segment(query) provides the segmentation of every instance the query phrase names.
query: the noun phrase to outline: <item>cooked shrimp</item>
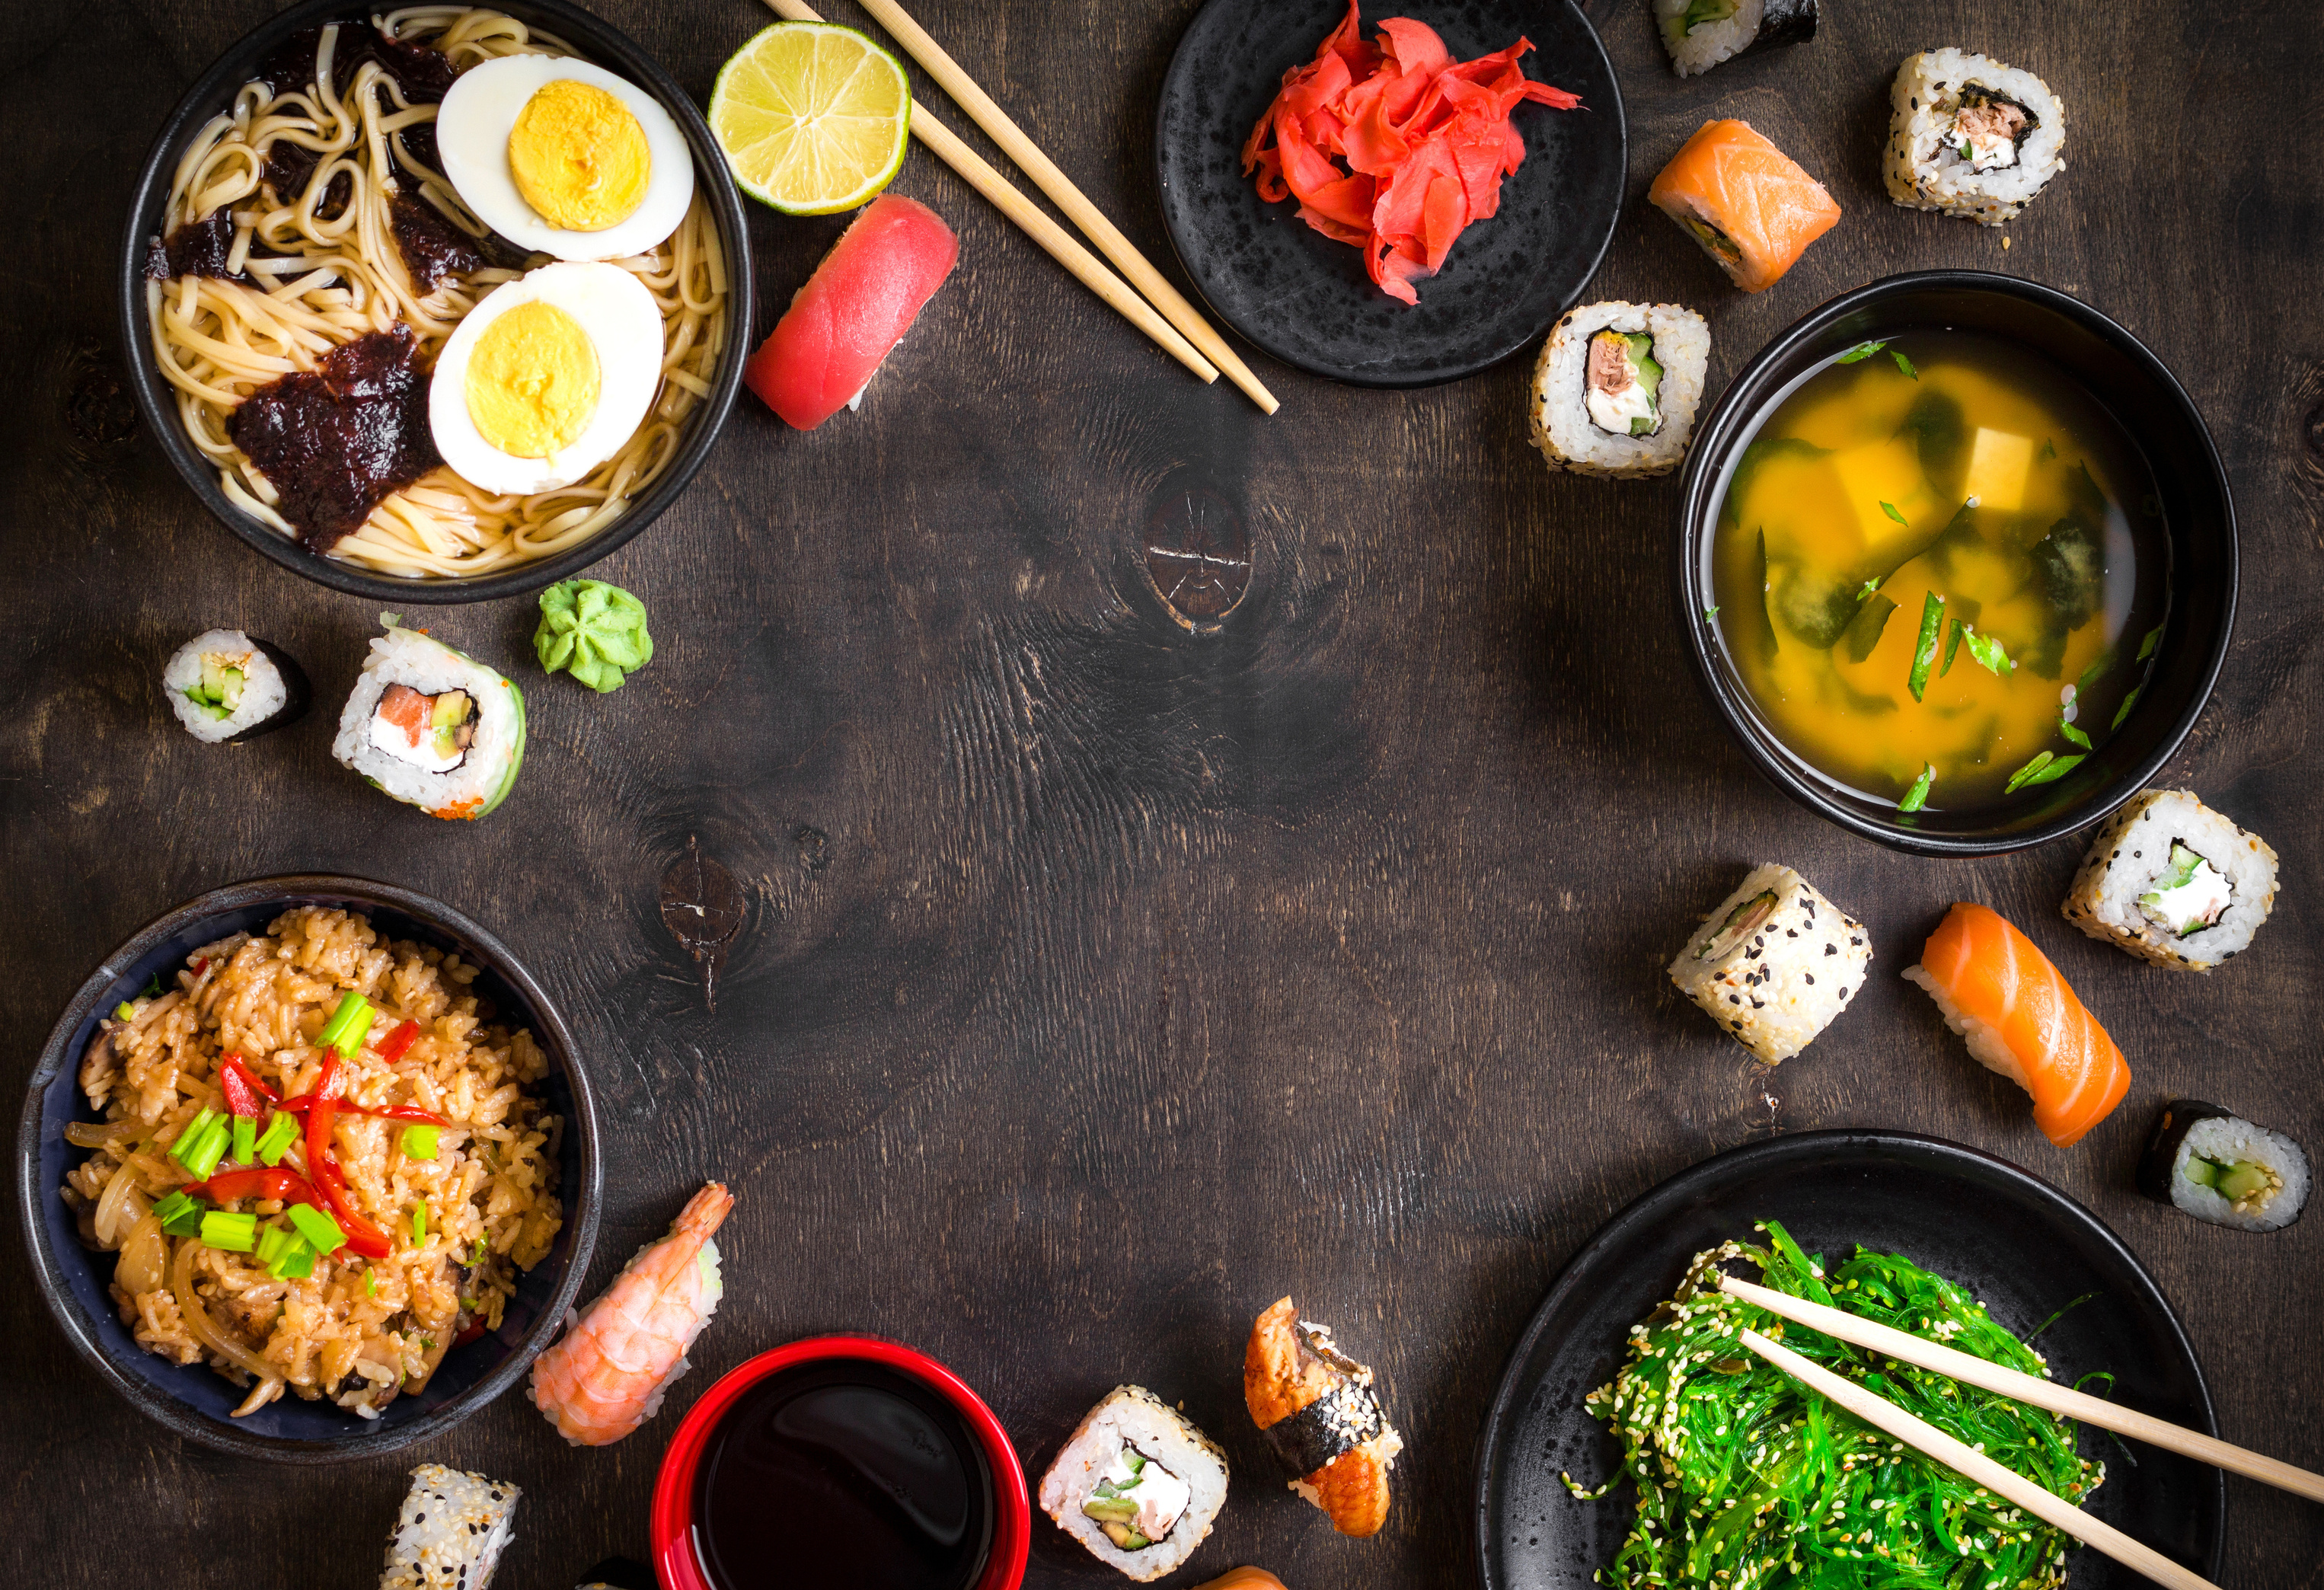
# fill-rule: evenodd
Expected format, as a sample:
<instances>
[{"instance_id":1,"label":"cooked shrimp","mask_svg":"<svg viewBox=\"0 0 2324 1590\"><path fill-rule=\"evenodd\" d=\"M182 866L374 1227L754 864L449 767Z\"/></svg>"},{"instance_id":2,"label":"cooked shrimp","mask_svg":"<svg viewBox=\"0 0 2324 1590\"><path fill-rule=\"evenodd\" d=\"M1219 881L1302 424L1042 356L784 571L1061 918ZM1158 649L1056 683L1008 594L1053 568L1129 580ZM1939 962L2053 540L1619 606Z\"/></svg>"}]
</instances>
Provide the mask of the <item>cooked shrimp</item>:
<instances>
[{"instance_id":1,"label":"cooked shrimp","mask_svg":"<svg viewBox=\"0 0 2324 1590\"><path fill-rule=\"evenodd\" d=\"M536 1362L528 1395L572 1445L604 1446L629 1435L656 1413L667 1387L690 1366L684 1354L707 1322L723 1292L715 1234L734 1202L723 1185L712 1181L691 1197L667 1236L641 1249L617 1278Z\"/></svg>"}]
</instances>

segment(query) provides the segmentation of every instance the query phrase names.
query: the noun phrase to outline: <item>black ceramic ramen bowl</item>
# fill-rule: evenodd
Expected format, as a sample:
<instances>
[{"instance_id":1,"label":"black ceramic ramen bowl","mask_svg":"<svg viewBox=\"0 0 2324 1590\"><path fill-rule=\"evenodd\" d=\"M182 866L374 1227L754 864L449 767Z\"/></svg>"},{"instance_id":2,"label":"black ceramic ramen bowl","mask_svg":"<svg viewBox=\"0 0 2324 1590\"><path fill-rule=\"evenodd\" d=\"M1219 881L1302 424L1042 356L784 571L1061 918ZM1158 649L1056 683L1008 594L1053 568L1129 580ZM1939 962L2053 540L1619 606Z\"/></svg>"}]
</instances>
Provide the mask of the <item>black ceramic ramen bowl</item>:
<instances>
[{"instance_id":1,"label":"black ceramic ramen bowl","mask_svg":"<svg viewBox=\"0 0 2324 1590\"><path fill-rule=\"evenodd\" d=\"M2077 298L2035 282L1986 272L1947 270L1895 275L1831 300L1778 336L1735 377L1702 421L1682 476L1675 580L1677 615L1697 672L1719 715L1759 771L1786 794L1838 826L1910 854L1960 856L2003 853L2041 844L2100 821L2144 788L2187 737L2209 698L2230 642L2239 579L2236 520L2227 476L2200 412L2172 373L2129 332ZM2067 776L1988 809L1901 814L1893 804L1851 790L1788 749L1761 714L1707 609L1712 605L1712 547L1723 495L1745 448L1784 400L1836 354L1866 340L1938 328L1979 332L2008 339L2044 358L2111 415L2148 465L2166 530L2168 610L2153 671L2130 717Z\"/></svg>"},{"instance_id":2,"label":"black ceramic ramen bowl","mask_svg":"<svg viewBox=\"0 0 2324 1590\"><path fill-rule=\"evenodd\" d=\"M1347 14L1347 0L1210 0L1187 28L1166 75L1157 112L1155 155L1161 210L1181 263L1215 312L1261 349L1296 368L1360 386L1412 388L1460 380L1537 344L1594 277L1619 216L1628 165L1623 102L1613 69L1591 23L1572 0L1434 0L1364 9L1368 38L1384 15L1406 14L1436 30L1457 60L1471 60L1527 39L1536 48L1521 62L1528 77L1580 94L1583 106L1572 111L1526 104L1513 119L1527 147L1526 162L1503 184L1499 214L1463 231L1439 274L1416 283L1418 306L1402 305L1369 281L1360 248L1326 239L1299 218L1296 200L1265 203L1240 165L1241 147L1289 68L1313 60L1320 42Z\"/></svg>"},{"instance_id":3,"label":"black ceramic ramen bowl","mask_svg":"<svg viewBox=\"0 0 2324 1590\"><path fill-rule=\"evenodd\" d=\"M51 1031L30 1080L19 1136L15 1181L23 1238L41 1290L68 1338L107 1385L160 1424L189 1441L240 1456L285 1462L329 1462L386 1456L446 1432L515 1384L558 1331L585 1278L599 1221L602 1175L595 1104L569 1031L549 999L495 937L463 914L413 891L346 876L302 875L260 879L210 891L152 920L106 957L78 991ZM481 968L473 988L492 1005L495 1024L529 1029L551 1062L543 1087L549 1109L565 1120L558 1157L564 1223L548 1255L521 1280L498 1330L448 1352L423 1393L395 1399L376 1420L290 1394L240 1419L228 1417L246 1393L203 1364L181 1366L138 1348L108 1293L115 1256L82 1246L75 1216L59 1194L66 1171L87 1155L63 1136L68 1123L99 1120L78 1086L79 1065L102 1014L161 976L166 984L193 949L239 930L260 931L282 911L300 903L340 907L365 915L385 938L430 944Z\"/></svg>"},{"instance_id":4,"label":"black ceramic ramen bowl","mask_svg":"<svg viewBox=\"0 0 2324 1590\"><path fill-rule=\"evenodd\" d=\"M235 508L220 486L215 468L187 435L172 393L152 352L143 273L149 240L159 232L178 161L205 124L230 106L237 90L291 34L335 22L368 21L369 11L350 0L302 0L244 36L202 75L171 114L139 173L127 219L119 270L120 323L130 375L144 426L203 504L251 548L302 578L366 600L401 603L461 603L528 594L580 572L638 535L675 502L705 462L741 390L752 293L750 250L741 194L701 113L683 88L630 37L568 0L493 0L493 8L563 39L587 59L650 92L675 119L693 154L698 189L707 196L724 256L733 315L709 395L688 415L670 464L615 522L572 549L500 571L466 578L415 578L379 574L344 560L320 556Z\"/></svg>"},{"instance_id":5,"label":"black ceramic ramen bowl","mask_svg":"<svg viewBox=\"0 0 2324 1590\"><path fill-rule=\"evenodd\" d=\"M1692 1255L1730 1239L1753 1241L1755 1221L1777 1219L1809 1253L1842 1256L1858 1245L1904 1256L1966 1287L2002 1326L2023 1337L2048 1323L2038 1344L2061 1384L2106 1371L2107 1399L2209 1434L2217 1428L2203 1372L2171 1306L2123 1242L2085 1206L2015 1164L1944 1140L1888 1130L1838 1130L1794 1134L1729 1150L1669 1179L1614 1216L1576 1253L1553 1284L1512 1352L1480 1434L1473 1523L1483 1590L1589 1590L1635 1523L1636 1493L1627 1481L1600 1500L1576 1500L1560 1474L1590 1487L1618 1471L1620 1447L1582 1402L1621 1368L1630 1327L1674 1293ZM2219 1470L2154 1447L2124 1450L2096 1428L2080 1435L2082 1455L2106 1462L2106 1481L2084 1504L2093 1515L2215 1580L2223 1549L2227 1486ZM2070 1558L2075 1590L2129 1590L2148 1581L2090 1549Z\"/></svg>"}]
</instances>

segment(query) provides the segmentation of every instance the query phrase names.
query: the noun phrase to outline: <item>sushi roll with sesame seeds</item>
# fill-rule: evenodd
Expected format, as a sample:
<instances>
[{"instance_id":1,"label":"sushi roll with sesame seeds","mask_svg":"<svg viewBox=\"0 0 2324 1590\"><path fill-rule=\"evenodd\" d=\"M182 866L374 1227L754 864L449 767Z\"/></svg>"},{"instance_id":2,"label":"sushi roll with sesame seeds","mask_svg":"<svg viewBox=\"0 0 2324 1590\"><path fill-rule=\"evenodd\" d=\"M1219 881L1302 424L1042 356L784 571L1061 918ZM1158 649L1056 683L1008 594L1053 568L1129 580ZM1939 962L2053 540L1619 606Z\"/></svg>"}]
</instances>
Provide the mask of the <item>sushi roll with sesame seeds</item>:
<instances>
[{"instance_id":1,"label":"sushi roll with sesame seeds","mask_svg":"<svg viewBox=\"0 0 2324 1590\"><path fill-rule=\"evenodd\" d=\"M2060 99L2039 77L1981 54L1947 48L1914 54L1902 63L1892 85L1892 119L1883 161L1886 189L1895 204L1998 226L2015 217L2063 167L2065 111Z\"/></svg>"},{"instance_id":2,"label":"sushi roll with sesame seeds","mask_svg":"<svg viewBox=\"0 0 2324 1590\"><path fill-rule=\"evenodd\" d=\"M1873 956L1866 930L1787 866L1767 863L1754 869L1710 915L1668 968L1674 983L1761 1062L1774 1066L1804 1049L1838 1016L1862 985Z\"/></svg>"},{"instance_id":3,"label":"sushi roll with sesame seeds","mask_svg":"<svg viewBox=\"0 0 2324 1590\"><path fill-rule=\"evenodd\" d=\"M475 1473L461 1473L436 1464L423 1464L412 1471L412 1483L390 1539L380 1590L487 1590L503 1551L512 1537L512 1514L521 1492L516 1487Z\"/></svg>"},{"instance_id":4,"label":"sushi roll with sesame seeds","mask_svg":"<svg viewBox=\"0 0 2324 1590\"><path fill-rule=\"evenodd\" d=\"M1380 1405L1372 1370L1345 1354L1335 1345L1331 1327L1299 1317L1292 1299L1286 1296L1259 1316L1247 1342L1243 1384L1248 1410L1276 1456L1290 1489L1326 1514L1338 1532L1352 1538L1370 1538L1383 1527L1390 1506L1389 1471L1405 1443Z\"/></svg>"},{"instance_id":5,"label":"sushi roll with sesame seeds","mask_svg":"<svg viewBox=\"0 0 2324 1590\"><path fill-rule=\"evenodd\" d=\"M1666 475L1684 458L1704 385L1711 340L1703 317L1681 305L1609 301L1579 307L1561 318L1536 361L1529 404L1531 438L1553 470L1628 478Z\"/></svg>"},{"instance_id":6,"label":"sushi roll with sesame seeds","mask_svg":"<svg viewBox=\"0 0 2324 1590\"><path fill-rule=\"evenodd\" d=\"M1067 1439L1039 1484L1040 1509L1102 1562L1141 1584L1163 1577L1183 1565L1209 1533L1226 1496L1229 1478L1225 1454L1179 1411L1141 1386L1120 1385L1092 1409Z\"/></svg>"},{"instance_id":7,"label":"sushi roll with sesame seeds","mask_svg":"<svg viewBox=\"0 0 2324 1590\"><path fill-rule=\"evenodd\" d=\"M2278 856L2268 845L2186 790L2152 790L2142 792L2100 827L2062 905L2062 914L2087 934L2150 963L2172 969L2209 972L2250 946L2275 899Z\"/></svg>"}]
</instances>

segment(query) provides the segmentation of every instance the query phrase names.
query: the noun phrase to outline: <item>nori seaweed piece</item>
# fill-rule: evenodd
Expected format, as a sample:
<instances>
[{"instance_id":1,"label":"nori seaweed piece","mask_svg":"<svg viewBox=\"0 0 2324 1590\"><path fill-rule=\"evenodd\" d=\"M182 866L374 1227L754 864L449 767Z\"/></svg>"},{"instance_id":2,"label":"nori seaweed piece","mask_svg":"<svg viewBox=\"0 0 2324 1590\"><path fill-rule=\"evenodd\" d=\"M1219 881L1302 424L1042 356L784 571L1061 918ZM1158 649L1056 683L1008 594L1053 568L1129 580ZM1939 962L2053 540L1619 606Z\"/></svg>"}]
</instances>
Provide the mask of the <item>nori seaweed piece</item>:
<instances>
[{"instance_id":1,"label":"nori seaweed piece","mask_svg":"<svg viewBox=\"0 0 2324 1590\"><path fill-rule=\"evenodd\" d=\"M311 684L299 662L282 649L263 639L250 636L253 644L274 664L282 678L286 692L285 704L272 715L222 742L232 745L250 741L297 721L308 711L311 702Z\"/></svg>"},{"instance_id":2,"label":"nori seaweed piece","mask_svg":"<svg viewBox=\"0 0 2324 1590\"><path fill-rule=\"evenodd\" d=\"M1878 644L1887 621L1897 609L1897 604L1884 594L1874 594L1845 631L1849 660L1859 664L1866 661Z\"/></svg>"},{"instance_id":3,"label":"nori seaweed piece","mask_svg":"<svg viewBox=\"0 0 2324 1590\"><path fill-rule=\"evenodd\" d=\"M1765 51L1808 43L1815 38L1819 19L1817 0L1767 0L1759 27L1750 44L1738 53L1738 58Z\"/></svg>"},{"instance_id":4,"label":"nori seaweed piece","mask_svg":"<svg viewBox=\"0 0 2324 1590\"><path fill-rule=\"evenodd\" d=\"M2181 1144L2193 1127L2207 1120L2243 1120L2233 1113L2206 1101L2176 1098L2166 1103L2138 1162L2135 1180L2140 1193L2165 1205L2172 1205L2172 1170Z\"/></svg>"},{"instance_id":5,"label":"nori seaweed piece","mask_svg":"<svg viewBox=\"0 0 2324 1590\"><path fill-rule=\"evenodd\" d=\"M1931 387L1917 395L1896 434L1914 438L1921 464L1933 485L1944 481L1947 495L1960 476L1968 433L1964 409L1957 398Z\"/></svg>"},{"instance_id":6,"label":"nori seaweed piece","mask_svg":"<svg viewBox=\"0 0 2324 1590\"><path fill-rule=\"evenodd\" d=\"M1314 1473L1345 1452L1379 1435L1387 1421L1371 1388L1344 1381L1306 1406L1261 1432L1287 1477L1295 1479Z\"/></svg>"},{"instance_id":7,"label":"nori seaweed piece","mask_svg":"<svg viewBox=\"0 0 2324 1590\"><path fill-rule=\"evenodd\" d=\"M1836 644L1858 616L1862 605L1857 588L1803 566L1794 565L1772 594L1773 615L1780 619L1781 624L1812 649L1826 650Z\"/></svg>"}]
</instances>

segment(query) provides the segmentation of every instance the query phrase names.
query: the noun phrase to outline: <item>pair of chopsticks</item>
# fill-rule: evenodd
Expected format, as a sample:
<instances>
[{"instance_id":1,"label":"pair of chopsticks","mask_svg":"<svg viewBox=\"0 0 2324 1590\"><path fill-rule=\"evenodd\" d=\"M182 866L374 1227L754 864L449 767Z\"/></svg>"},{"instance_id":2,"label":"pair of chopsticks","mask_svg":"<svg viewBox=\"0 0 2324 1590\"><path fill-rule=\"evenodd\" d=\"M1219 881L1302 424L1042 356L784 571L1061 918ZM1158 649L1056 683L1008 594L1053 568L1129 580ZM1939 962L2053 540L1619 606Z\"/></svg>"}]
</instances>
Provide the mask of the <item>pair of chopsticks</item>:
<instances>
[{"instance_id":1,"label":"pair of chopsticks","mask_svg":"<svg viewBox=\"0 0 2324 1590\"><path fill-rule=\"evenodd\" d=\"M2107 1428L2324 1502L2324 1477L2212 1437L1836 1309L1721 1274L1722 1290L1745 1301L1843 1341L2080 1421ZM1742 1345L1868 1423L1917 1448L2019 1507L2172 1590L2218 1590L2209 1582L1874 1393L1748 1328L1737 1336Z\"/></svg>"},{"instance_id":2,"label":"pair of chopsticks","mask_svg":"<svg viewBox=\"0 0 2324 1590\"><path fill-rule=\"evenodd\" d=\"M910 132L1076 277L1207 384L1222 371L1268 414L1280 404L1205 319L934 40L893 0L862 0L872 15L1098 247L1122 274L1118 276L916 100L912 106ZM789 21L823 21L804 0L766 0L771 8Z\"/></svg>"}]
</instances>

